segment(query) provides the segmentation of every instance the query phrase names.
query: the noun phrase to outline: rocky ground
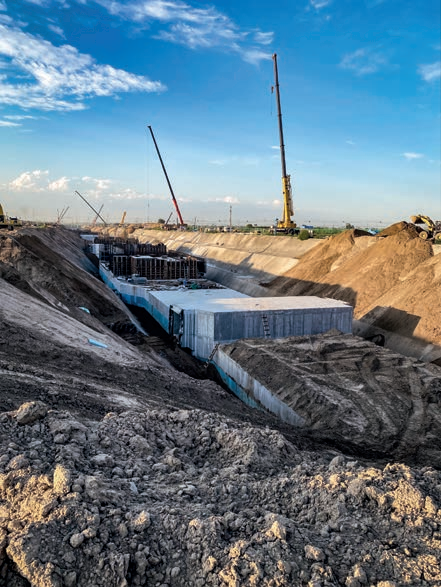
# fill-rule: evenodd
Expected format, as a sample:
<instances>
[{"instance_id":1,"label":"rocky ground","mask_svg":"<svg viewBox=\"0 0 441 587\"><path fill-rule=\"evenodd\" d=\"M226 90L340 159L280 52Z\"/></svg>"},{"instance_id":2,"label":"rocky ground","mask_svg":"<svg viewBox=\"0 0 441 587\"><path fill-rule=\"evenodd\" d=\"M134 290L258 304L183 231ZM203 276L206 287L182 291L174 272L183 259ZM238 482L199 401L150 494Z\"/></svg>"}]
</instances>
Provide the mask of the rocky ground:
<instances>
[{"instance_id":1,"label":"rocky ground","mask_svg":"<svg viewBox=\"0 0 441 587\"><path fill-rule=\"evenodd\" d=\"M248 409L199 371L197 380L173 368L166 355L150 350L147 340L134 346L107 328L117 323L131 323L131 316L118 300L90 273L94 269L82 252L76 235L59 228L43 231L25 230L3 237L0 253L0 302L2 325L0 333L0 585L15 587L118 587L141 585L162 587L215 585L219 587L264 586L362 586L441 585L441 472L431 466L411 467L395 458L376 460L362 453L348 456L308 431L290 429L264 413ZM88 340L94 339L106 345L99 348Z\"/></svg>"}]
</instances>

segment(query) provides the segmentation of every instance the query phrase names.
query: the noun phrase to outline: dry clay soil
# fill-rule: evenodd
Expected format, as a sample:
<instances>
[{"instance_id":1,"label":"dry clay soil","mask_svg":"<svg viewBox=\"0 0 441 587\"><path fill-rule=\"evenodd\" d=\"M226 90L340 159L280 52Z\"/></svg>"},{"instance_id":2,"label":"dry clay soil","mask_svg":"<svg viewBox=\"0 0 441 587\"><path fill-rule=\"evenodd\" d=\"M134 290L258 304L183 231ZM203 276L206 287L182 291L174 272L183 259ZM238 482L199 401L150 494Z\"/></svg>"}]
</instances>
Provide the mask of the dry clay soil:
<instances>
[{"instance_id":1,"label":"dry clay soil","mask_svg":"<svg viewBox=\"0 0 441 587\"><path fill-rule=\"evenodd\" d=\"M79 236L59 228L42 230L26 229L2 236L0 255L0 303L2 324L0 340L1 397L0 437L0 585L49 587L200 586L362 586L441 585L441 472L429 464L419 466L392 459L368 460L363 453L347 455L310 433L283 426L266 413L249 410L210 379L192 378L172 366L166 355L155 353L141 336L136 346L112 332L115 324L131 324L127 309L93 274L94 268L82 251ZM439 415L440 388L430 390L432 410ZM435 381L441 371L433 365L427 377ZM90 343L89 338L106 345L106 349Z\"/></svg>"}]
</instances>

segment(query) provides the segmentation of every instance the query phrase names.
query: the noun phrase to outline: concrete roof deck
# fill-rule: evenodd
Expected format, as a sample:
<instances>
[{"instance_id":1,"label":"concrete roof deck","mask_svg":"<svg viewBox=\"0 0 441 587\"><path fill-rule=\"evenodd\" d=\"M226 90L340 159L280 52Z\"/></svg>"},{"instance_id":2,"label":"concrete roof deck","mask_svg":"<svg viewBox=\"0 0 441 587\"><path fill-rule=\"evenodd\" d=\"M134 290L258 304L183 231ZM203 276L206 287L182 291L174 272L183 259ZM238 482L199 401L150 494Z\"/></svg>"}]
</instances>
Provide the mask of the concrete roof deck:
<instances>
[{"instance_id":1,"label":"concrete roof deck","mask_svg":"<svg viewBox=\"0 0 441 587\"><path fill-rule=\"evenodd\" d=\"M312 296L268 297L256 298L249 297L232 290L227 289L223 290L206 290L166 291L154 292L153 295L168 305L175 305L185 310L196 309L215 313L232 312L251 312L295 310L303 311L307 310L340 309L350 307L346 302L331 299Z\"/></svg>"}]
</instances>

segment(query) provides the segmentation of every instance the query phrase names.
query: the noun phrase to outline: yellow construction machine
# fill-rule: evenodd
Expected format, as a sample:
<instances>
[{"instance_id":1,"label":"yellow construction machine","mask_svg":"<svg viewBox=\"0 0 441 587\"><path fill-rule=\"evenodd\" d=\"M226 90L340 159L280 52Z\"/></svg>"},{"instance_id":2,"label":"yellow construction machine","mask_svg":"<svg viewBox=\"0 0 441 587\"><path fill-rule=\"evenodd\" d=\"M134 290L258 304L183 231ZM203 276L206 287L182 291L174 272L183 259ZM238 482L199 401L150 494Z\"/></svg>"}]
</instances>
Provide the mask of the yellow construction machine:
<instances>
[{"instance_id":1,"label":"yellow construction machine","mask_svg":"<svg viewBox=\"0 0 441 587\"><path fill-rule=\"evenodd\" d=\"M412 223L416 225L419 230L419 237L424 240L428 240L438 242L436 243L441 243L441 221L434 221L429 217L425 215L416 215L410 217ZM421 225L425 225L424 229Z\"/></svg>"},{"instance_id":2,"label":"yellow construction machine","mask_svg":"<svg viewBox=\"0 0 441 587\"><path fill-rule=\"evenodd\" d=\"M273 54L275 85L278 119L282 173L283 212L281 219L276 221L276 226L274 227L277 232L285 233L290 235L299 234L300 230L292 219L294 213L292 197L292 192L290 175L287 174L286 170L285 149L283 133L282 118L280 96L278 76L277 58L277 54Z\"/></svg>"},{"instance_id":3,"label":"yellow construction machine","mask_svg":"<svg viewBox=\"0 0 441 587\"><path fill-rule=\"evenodd\" d=\"M4 229L13 230L18 227L22 227L22 222L16 217L10 217L6 215L1 204L0 205L0 229Z\"/></svg>"}]
</instances>

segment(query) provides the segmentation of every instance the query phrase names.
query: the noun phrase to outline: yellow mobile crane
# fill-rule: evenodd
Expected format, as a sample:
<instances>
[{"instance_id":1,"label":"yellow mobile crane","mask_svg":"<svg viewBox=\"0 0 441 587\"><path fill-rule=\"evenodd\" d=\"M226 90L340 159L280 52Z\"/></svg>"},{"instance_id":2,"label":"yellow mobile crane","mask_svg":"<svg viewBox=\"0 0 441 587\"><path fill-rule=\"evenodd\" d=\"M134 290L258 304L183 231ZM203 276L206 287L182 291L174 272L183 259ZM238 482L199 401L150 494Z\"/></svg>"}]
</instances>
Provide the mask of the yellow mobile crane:
<instances>
[{"instance_id":1,"label":"yellow mobile crane","mask_svg":"<svg viewBox=\"0 0 441 587\"><path fill-rule=\"evenodd\" d=\"M278 74L277 59L277 54L273 53L275 87L277 107L280 145L282 172L283 211L282 218L276 222L275 231L292 235L297 234L301 231L292 219L294 212L292 197L292 192L290 175L287 174L286 169L285 149L283 133L282 118Z\"/></svg>"}]
</instances>

